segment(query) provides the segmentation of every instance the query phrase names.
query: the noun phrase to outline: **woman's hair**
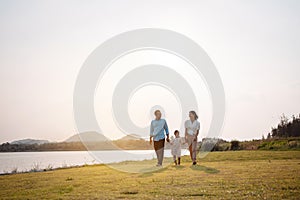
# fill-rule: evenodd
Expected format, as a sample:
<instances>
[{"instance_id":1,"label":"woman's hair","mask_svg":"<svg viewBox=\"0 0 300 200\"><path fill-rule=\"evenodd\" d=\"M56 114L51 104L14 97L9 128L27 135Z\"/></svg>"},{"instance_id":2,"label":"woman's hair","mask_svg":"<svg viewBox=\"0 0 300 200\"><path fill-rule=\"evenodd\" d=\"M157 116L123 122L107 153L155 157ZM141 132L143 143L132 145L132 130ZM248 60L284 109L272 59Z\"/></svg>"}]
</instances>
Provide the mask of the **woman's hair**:
<instances>
[{"instance_id":1,"label":"woman's hair","mask_svg":"<svg viewBox=\"0 0 300 200\"><path fill-rule=\"evenodd\" d=\"M198 118L198 116L195 111L190 111L189 113L193 114L195 116L195 120L199 119Z\"/></svg>"},{"instance_id":2,"label":"woman's hair","mask_svg":"<svg viewBox=\"0 0 300 200\"><path fill-rule=\"evenodd\" d=\"M180 131L176 130L174 131L174 135L176 135L176 133L180 133L178 132Z\"/></svg>"}]
</instances>

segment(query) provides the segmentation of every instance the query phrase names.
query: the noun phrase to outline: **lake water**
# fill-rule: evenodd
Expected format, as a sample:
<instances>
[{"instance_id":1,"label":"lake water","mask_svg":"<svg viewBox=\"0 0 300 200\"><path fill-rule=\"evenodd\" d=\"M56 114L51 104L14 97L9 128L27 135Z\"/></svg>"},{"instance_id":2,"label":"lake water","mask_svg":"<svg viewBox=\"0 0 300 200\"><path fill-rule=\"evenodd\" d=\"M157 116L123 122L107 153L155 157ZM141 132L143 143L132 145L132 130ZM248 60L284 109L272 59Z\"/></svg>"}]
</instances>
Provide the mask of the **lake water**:
<instances>
[{"instance_id":1,"label":"lake water","mask_svg":"<svg viewBox=\"0 0 300 200\"><path fill-rule=\"evenodd\" d=\"M147 160L151 159L156 158L155 152L152 150L135 150L119 151L113 150L115 151L94 151L90 152L86 151L62 151L40 152L18 152L0 153L0 174L9 173L16 169L18 172L22 172L29 171L33 169L40 170L50 168L58 168L63 167L78 166L88 164L96 164L105 163L103 164L118 162L126 161ZM169 149L165 149L165 157L171 157L171 153ZM188 150L182 150L182 155L188 155Z\"/></svg>"}]
</instances>

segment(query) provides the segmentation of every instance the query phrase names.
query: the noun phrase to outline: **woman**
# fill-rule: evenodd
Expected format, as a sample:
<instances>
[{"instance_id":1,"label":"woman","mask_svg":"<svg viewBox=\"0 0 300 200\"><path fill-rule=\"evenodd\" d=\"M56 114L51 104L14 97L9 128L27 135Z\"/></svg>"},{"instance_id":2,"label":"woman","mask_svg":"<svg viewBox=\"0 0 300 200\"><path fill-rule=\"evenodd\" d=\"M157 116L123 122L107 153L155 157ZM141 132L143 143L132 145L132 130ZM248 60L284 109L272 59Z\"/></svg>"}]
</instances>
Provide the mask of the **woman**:
<instances>
[{"instance_id":1,"label":"woman","mask_svg":"<svg viewBox=\"0 0 300 200\"><path fill-rule=\"evenodd\" d=\"M196 159L197 147L197 139L199 132L200 128L200 124L198 120L197 122L198 117L195 111L190 111L189 113L189 117L190 119L185 121L185 138L187 143L188 143L190 154L193 164L194 165L198 164L197 163Z\"/></svg>"}]
</instances>

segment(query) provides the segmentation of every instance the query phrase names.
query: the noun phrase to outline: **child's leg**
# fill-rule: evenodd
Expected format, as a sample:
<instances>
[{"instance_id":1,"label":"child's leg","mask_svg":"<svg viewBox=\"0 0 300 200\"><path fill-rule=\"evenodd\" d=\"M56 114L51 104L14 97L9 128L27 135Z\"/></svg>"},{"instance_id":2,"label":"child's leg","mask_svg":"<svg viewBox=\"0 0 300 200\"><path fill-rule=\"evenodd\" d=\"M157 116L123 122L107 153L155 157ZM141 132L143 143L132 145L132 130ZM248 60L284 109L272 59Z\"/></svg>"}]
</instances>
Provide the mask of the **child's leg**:
<instances>
[{"instance_id":1,"label":"child's leg","mask_svg":"<svg viewBox=\"0 0 300 200\"><path fill-rule=\"evenodd\" d=\"M177 165L176 156L177 155L173 155L173 159L176 166Z\"/></svg>"}]
</instances>

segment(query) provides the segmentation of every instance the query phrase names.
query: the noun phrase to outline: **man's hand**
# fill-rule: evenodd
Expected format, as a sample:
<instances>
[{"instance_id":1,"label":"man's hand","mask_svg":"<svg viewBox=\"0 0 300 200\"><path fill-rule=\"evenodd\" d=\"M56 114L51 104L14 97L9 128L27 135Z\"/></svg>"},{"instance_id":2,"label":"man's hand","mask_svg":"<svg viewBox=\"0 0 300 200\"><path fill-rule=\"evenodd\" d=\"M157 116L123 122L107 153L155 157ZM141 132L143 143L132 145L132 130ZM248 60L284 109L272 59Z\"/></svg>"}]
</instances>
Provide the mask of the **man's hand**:
<instances>
[{"instance_id":1,"label":"man's hand","mask_svg":"<svg viewBox=\"0 0 300 200\"><path fill-rule=\"evenodd\" d=\"M167 137L166 141L169 142L170 142L169 135L167 135Z\"/></svg>"},{"instance_id":2,"label":"man's hand","mask_svg":"<svg viewBox=\"0 0 300 200\"><path fill-rule=\"evenodd\" d=\"M152 136L150 136L150 141L149 142L151 146L152 144Z\"/></svg>"}]
</instances>

